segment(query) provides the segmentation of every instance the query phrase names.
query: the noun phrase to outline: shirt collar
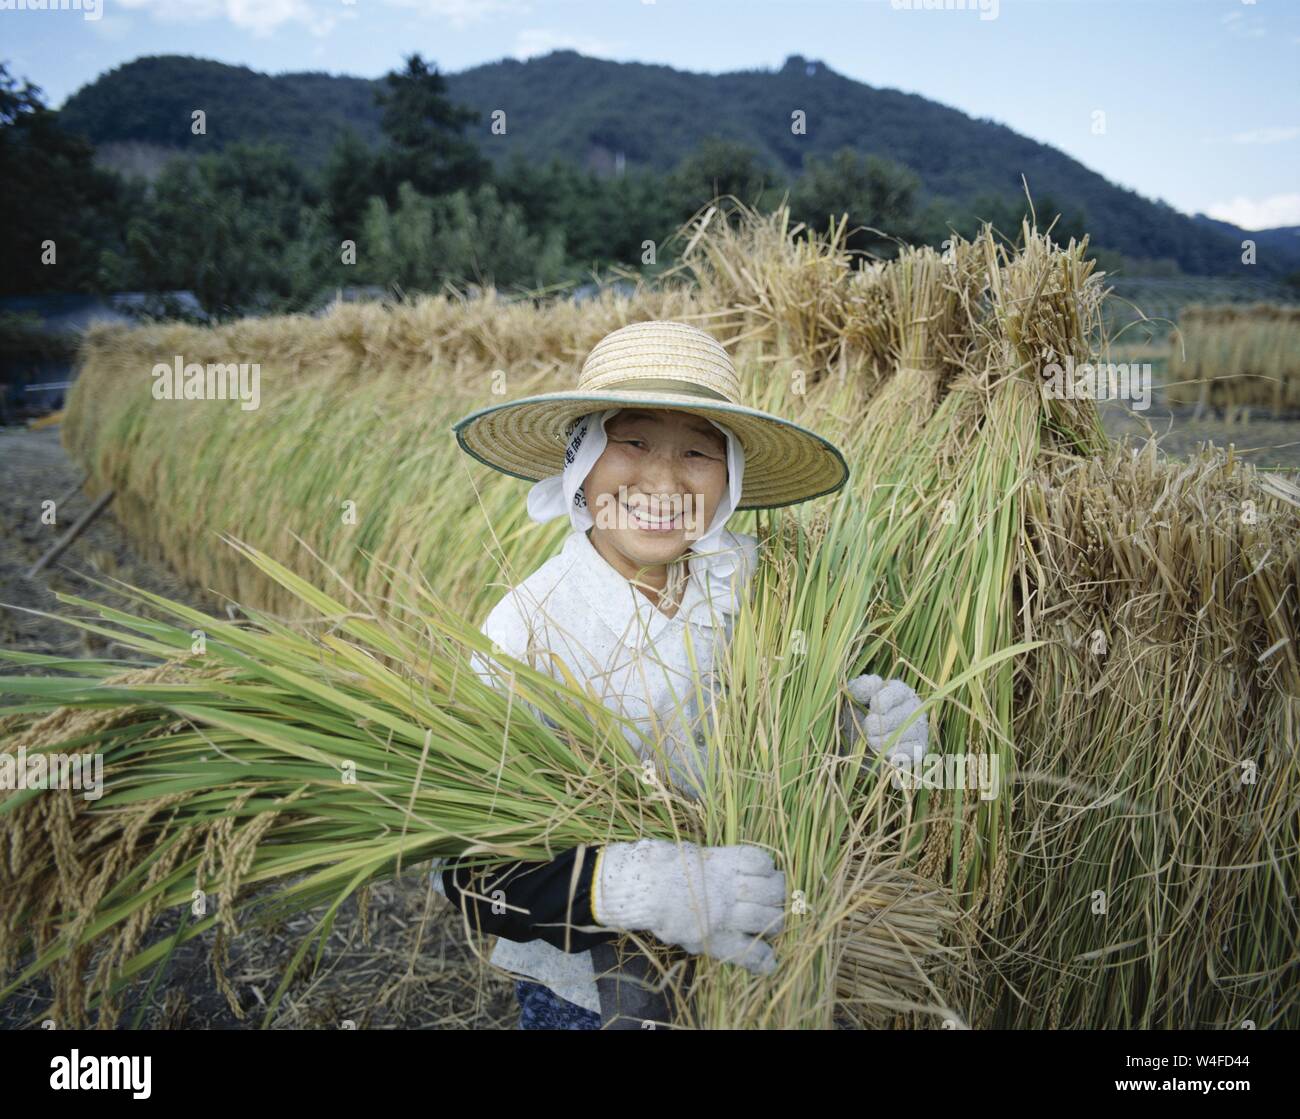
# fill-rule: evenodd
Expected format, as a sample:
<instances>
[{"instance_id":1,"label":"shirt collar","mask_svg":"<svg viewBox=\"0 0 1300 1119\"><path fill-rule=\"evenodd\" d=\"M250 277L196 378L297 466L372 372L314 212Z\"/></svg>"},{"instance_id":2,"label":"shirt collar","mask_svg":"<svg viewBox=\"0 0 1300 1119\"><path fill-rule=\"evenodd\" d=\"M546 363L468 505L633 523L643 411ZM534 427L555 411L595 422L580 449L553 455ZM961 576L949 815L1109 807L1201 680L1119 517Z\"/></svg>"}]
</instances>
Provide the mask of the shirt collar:
<instances>
[{"instance_id":1,"label":"shirt collar","mask_svg":"<svg viewBox=\"0 0 1300 1119\"><path fill-rule=\"evenodd\" d=\"M690 571L678 611L671 619L666 615L598 552L585 532L575 529L564 542L563 553L581 565L585 576L590 579L590 606L619 637L626 634L635 612L654 634L671 621L688 620L694 624L711 627L726 627L739 604L735 593L710 586L711 581L703 576L709 559L690 554Z\"/></svg>"}]
</instances>

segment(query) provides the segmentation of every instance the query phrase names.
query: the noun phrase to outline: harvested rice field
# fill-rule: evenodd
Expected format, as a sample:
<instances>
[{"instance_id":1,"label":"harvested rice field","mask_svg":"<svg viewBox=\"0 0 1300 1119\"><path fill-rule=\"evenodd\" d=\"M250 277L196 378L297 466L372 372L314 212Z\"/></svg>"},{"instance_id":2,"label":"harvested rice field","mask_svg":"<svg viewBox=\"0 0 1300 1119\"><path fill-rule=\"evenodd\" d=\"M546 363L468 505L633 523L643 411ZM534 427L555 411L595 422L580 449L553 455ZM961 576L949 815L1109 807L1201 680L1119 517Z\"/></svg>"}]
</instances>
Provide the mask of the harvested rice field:
<instances>
[{"instance_id":1,"label":"harvested rice field","mask_svg":"<svg viewBox=\"0 0 1300 1119\"><path fill-rule=\"evenodd\" d=\"M474 847L484 860L543 859L576 845L688 836L709 845L753 842L774 853L800 897L776 943L780 966L771 977L700 956L677 1005L684 1028L1274 1028L1300 1026L1300 505L1288 421L1228 425L1203 414L1180 443L1117 443L1136 420L1093 400L1042 390L1047 366L1095 361L1104 351L1105 282L1080 244L1058 245L1028 226L1012 246L986 231L945 254L909 249L897 261L857 269L839 231L821 238L792 230L786 213L724 224L705 212L678 273L629 296L610 293L580 306L447 297L391 306L337 306L328 316L101 330L88 336L61 435L72 469L89 473L83 501L112 489L115 561L143 593L110 601L69 580L59 608L80 620L76 663L71 648L12 625L2 751L100 753L108 792L95 808L66 789L0 799L0 1006L11 1017L103 1026L127 1025L172 945L209 958L214 986L240 1024L511 1025L506 982L454 947L441 899L405 884L412 867ZM696 804L638 781L609 712L581 690L523 667L502 695L466 670L500 586L553 555L564 528L529 524L522 483L468 460L450 436L451 424L493 401L569 387L584 355L613 329L651 319L702 325L729 349L749 405L784 415L834 441L851 466L847 485L808 506L743 512L732 523L761 540L753 599L737 618L724 673L730 684L707 734L709 795ZM925 702L931 753L979 758L1002 776L996 792L944 781L901 791L882 767L860 774L863 743L844 742L834 716L843 681L865 672L904 679ZM144 371L181 353L194 362L260 362L262 404L255 410L156 399ZM147 1000L154 1024L167 1024L171 998L200 1000L217 1022L213 993L161 974ZM167 940L196 887L220 901ZM1230 449L1189 445L1216 422L1244 433ZM332 964L366 984L313 987ZM674 982L685 982L656 944L641 945ZM39 548L28 528L13 569Z\"/></svg>"}]
</instances>

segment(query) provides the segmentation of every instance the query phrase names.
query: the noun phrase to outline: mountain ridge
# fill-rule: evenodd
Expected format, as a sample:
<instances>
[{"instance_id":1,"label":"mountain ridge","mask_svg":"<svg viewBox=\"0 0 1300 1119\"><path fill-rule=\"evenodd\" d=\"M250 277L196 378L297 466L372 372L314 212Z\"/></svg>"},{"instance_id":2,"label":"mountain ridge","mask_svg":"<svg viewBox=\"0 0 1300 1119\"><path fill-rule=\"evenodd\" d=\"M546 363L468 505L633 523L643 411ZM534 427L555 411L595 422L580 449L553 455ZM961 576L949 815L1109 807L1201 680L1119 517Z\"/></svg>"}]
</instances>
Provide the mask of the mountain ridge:
<instances>
[{"instance_id":1,"label":"mountain ridge","mask_svg":"<svg viewBox=\"0 0 1300 1119\"><path fill-rule=\"evenodd\" d=\"M809 155L825 158L844 146L901 163L919 176L926 199L960 205L981 197L1023 198L1022 175L1035 198L1050 197L1081 212L1095 243L1137 259L1172 260L1190 274L1282 273L1300 268L1300 242L1254 234L1263 248L1258 268L1240 264L1240 241L1252 234L1210 219L1200 220L1113 183L1067 154L997 123L910 93L867 85L796 53L777 69L756 68L713 74L679 70L663 64L609 61L562 50L526 60L502 59L444 75L450 97L481 114L475 137L484 154L499 165L516 154L534 164L558 157L607 175L617 168L669 171L705 137L717 136L749 144L777 178L797 175ZM372 93L383 81L308 71L271 75L193 56L144 56L105 73L69 97L60 114L66 126L97 144L152 144L163 152L207 150L238 140L281 143L305 166L318 167L346 127L373 145L382 139ZM189 114L197 107L207 112L208 136L192 137ZM505 110L506 135L492 135L489 126L493 110ZM807 135L796 135L789 126L795 109L807 113Z\"/></svg>"}]
</instances>

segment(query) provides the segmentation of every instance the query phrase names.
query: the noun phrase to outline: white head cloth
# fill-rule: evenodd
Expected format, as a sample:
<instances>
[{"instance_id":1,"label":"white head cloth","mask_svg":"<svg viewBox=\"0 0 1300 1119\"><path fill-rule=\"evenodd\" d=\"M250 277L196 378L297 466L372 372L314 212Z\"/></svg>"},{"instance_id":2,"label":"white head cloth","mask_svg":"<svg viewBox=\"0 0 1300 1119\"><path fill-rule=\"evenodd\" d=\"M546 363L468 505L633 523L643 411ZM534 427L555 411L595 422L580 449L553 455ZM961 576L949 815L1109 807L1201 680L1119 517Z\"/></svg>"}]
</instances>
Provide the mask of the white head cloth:
<instances>
[{"instance_id":1,"label":"white head cloth","mask_svg":"<svg viewBox=\"0 0 1300 1119\"><path fill-rule=\"evenodd\" d=\"M605 423L622 409L613 408L581 416L572 432L565 454L564 471L535 483L527 495L528 514L534 521L545 522L567 513L575 531L585 532L595 524L582 489L585 479L607 445ZM743 485L744 451L738 438L727 428L709 419L710 423L725 435L727 444L728 486L706 531L689 545L691 571L700 575L702 585L715 605L728 612L736 611L739 580L733 580L742 558L737 549L719 549L726 522L738 504Z\"/></svg>"}]
</instances>

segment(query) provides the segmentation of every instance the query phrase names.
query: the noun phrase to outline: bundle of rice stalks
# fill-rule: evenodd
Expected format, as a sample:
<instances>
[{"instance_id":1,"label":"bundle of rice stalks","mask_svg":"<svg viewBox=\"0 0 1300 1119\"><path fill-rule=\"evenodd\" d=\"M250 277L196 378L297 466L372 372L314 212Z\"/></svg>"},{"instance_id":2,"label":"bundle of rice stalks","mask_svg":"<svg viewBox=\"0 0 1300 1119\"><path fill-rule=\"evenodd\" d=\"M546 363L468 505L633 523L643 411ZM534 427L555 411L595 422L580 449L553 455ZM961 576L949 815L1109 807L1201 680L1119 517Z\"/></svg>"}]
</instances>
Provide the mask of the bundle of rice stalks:
<instances>
[{"instance_id":1,"label":"bundle of rice stalks","mask_svg":"<svg viewBox=\"0 0 1300 1119\"><path fill-rule=\"evenodd\" d=\"M1295 898L1300 851L1300 670L1295 640L1300 630L1300 510L1265 493L1252 469L1227 453L1207 451L1187 465L1159 460L1153 442L1140 454L1118 451L1088 461L1051 461L1026 493L1026 566L1017 609L1037 647L1018 665L1016 736L1020 751L1009 858L997 896L984 912L990 946L980 1024L1021 1027L1208 1028L1296 1025L1300 935Z\"/></svg>"},{"instance_id":2,"label":"bundle of rice stalks","mask_svg":"<svg viewBox=\"0 0 1300 1119\"><path fill-rule=\"evenodd\" d=\"M287 626L255 611L252 626L222 621L141 591L137 597L173 620L155 621L65 597L99 617L75 622L167 662L155 670L114 675L108 662L84 662L75 676L5 678L0 691L28 697L4 720L1 758L99 753L104 766L105 794L87 801L70 789L23 789L0 800L7 852L0 871L7 912L0 933L0 972L24 962L0 998L37 975L49 974L56 993L50 1016L68 1025L116 1023L123 988L180 943L217 925L217 978L236 1015L244 1014L221 967L228 941L250 922L266 923L328 902L316 929L322 949L340 905L357 890L434 856L471 855L480 863L547 858L579 843L600 844L648 836L703 839L701 809L661 784L647 788L641 761L621 733L621 721L591 695L510 660L515 675L509 695L488 687L466 667L466 652L488 644L425 587L400 581L382 612L360 598L338 602L255 550L242 549L246 558L301 599L315 624ZM925 969L933 949L916 943L918 915L929 901L935 934L946 929L937 895L913 895L906 906L881 908L879 891L849 903L850 913L872 912L870 934L879 957L892 933L895 957L889 969L851 972L838 981L857 1012L918 1002L912 988L934 989ZM151 921L165 910L199 900L201 917L171 940L144 943ZM269 1003L267 1023L313 940L306 938ZM719 1025L711 1009L686 1006L687 1024ZM53 659L6 653L11 659L70 667ZM853 781L847 766L837 766L835 779ZM733 756L719 764L753 764Z\"/></svg>"},{"instance_id":3,"label":"bundle of rice stalks","mask_svg":"<svg viewBox=\"0 0 1300 1119\"><path fill-rule=\"evenodd\" d=\"M930 1025L930 1017L940 1013L944 1028L961 1028L967 1024L949 1007L954 993L974 978L972 945L978 936L968 915L958 908L951 891L888 860L863 858L853 866L848 887L843 951L836 974L837 1009L860 1028L879 1029L899 1024Z\"/></svg>"},{"instance_id":4,"label":"bundle of rice stalks","mask_svg":"<svg viewBox=\"0 0 1300 1119\"><path fill-rule=\"evenodd\" d=\"M841 327L845 317L846 281L852 273L853 259L846 247L847 220L833 221L823 237L792 221L786 206L764 215L732 200L725 210L717 204L702 209L677 236L685 240L680 262L668 276L690 276L698 324L714 331L741 353L757 352L760 361L780 364L775 372L786 377L796 370L816 381L824 369L845 367L850 357ZM740 222L727 220L739 214Z\"/></svg>"},{"instance_id":5,"label":"bundle of rice stalks","mask_svg":"<svg viewBox=\"0 0 1300 1119\"><path fill-rule=\"evenodd\" d=\"M25 952L34 956L7 990L53 967L58 1021L76 1025L98 1007L101 1024L113 1024L121 985L158 959L167 944L140 947L152 917L199 894L216 902L216 912L191 926L183 940L218 922L224 935L235 935L250 901L244 888L270 882L277 888L258 897L258 919L273 919L329 901L320 929L322 947L340 903L365 884L437 855L480 854L493 859L546 858L591 839L677 834L669 797L640 798L640 763L619 731L620 720L593 698L519 665L512 696L490 688L465 667L465 650L488 644L420 584L404 585L413 598L378 612L362 600L339 603L256 551L244 553L316 616L310 631L252 612L253 626L223 621L140 591L138 597L172 620L152 621L68 597L99 617L75 622L167 662L151 672L112 676L110 663L88 662L74 675L4 679L0 691L29 698L6 719L3 756L101 755L105 795L87 800L73 790L31 787L8 793L0 803L6 839L0 886L6 902L0 937L0 968L8 972ZM67 662L8 653L9 658L68 667Z\"/></svg>"},{"instance_id":6,"label":"bundle of rice stalks","mask_svg":"<svg viewBox=\"0 0 1300 1119\"><path fill-rule=\"evenodd\" d=\"M1300 411L1300 307L1263 304L1244 306L1230 304L1217 306L1190 306L1180 315L1179 328L1170 338L1168 400L1172 403L1219 409L1257 407L1280 415Z\"/></svg>"},{"instance_id":7,"label":"bundle of rice stalks","mask_svg":"<svg viewBox=\"0 0 1300 1119\"><path fill-rule=\"evenodd\" d=\"M841 997L868 949L849 950L862 928L861 867L895 860L923 836L927 818L924 805L896 794L884 769L860 776L865 743L842 743L836 721L846 664L853 664L863 645L889 630L887 592L882 582L895 536L875 531L876 520L858 505L839 502L819 538L773 553L778 558L761 568L755 598L737 617L722 676L729 690L710 729L708 795L701 807L703 835L708 844L752 843L768 848L786 871L791 903L785 931L776 945L782 968L777 979L758 977L706 959L697 961L692 991L694 1022L715 1027L760 1028L829 1028L846 1007L878 1006L864 987L853 1000ZM945 701L982 681L997 663L1019 652L1013 645L946 678L926 696L929 712L949 711ZM898 961L911 983L937 990L916 961ZM925 1001L935 1021L953 1013L945 994ZM946 927L938 891L928 902L937 931ZM912 1001L895 992L891 1006ZM873 981L889 983L884 972Z\"/></svg>"}]
</instances>

